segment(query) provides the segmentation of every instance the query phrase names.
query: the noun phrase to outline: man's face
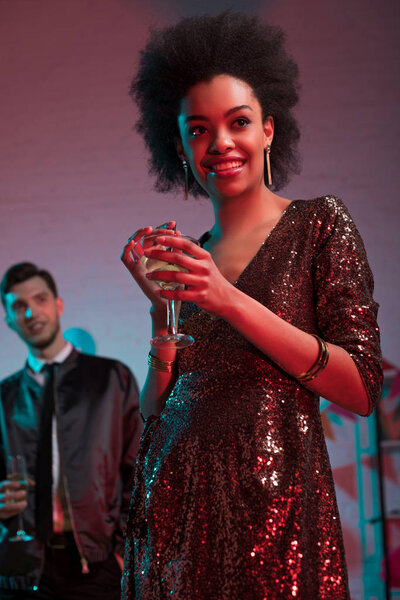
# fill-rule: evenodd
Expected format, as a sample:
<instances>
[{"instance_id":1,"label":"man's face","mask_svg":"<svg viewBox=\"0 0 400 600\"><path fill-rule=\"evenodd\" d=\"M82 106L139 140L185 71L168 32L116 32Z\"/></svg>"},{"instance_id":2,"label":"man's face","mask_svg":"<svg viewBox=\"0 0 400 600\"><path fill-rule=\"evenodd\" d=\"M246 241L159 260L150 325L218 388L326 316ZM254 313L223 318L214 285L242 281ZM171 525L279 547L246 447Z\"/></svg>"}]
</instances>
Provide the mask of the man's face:
<instances>
[{"instance_id":1,"label":"man's face","mask_svg":"<svg viewBox=\"0 0 400 600\"><path fill-rule=\"evenodd\" d=\"M6 321L10 328L15 331L24 342L30 347L43 350L54 342L60 330L59 318L63 312L63 302L61 298L56 298L43 278L35 276L13 286L5 296L6 310Z\"/></svg>"}]
</instances>

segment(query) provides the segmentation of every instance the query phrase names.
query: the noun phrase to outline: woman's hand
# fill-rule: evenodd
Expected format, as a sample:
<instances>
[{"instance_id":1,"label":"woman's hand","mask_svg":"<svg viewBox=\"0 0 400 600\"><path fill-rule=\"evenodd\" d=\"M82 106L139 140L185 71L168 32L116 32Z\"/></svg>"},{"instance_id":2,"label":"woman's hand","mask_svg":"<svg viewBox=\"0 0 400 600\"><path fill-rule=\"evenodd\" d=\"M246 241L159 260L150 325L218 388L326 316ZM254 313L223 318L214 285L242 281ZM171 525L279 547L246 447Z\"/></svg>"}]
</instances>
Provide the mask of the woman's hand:
<instances>
[{"instance_id":1,"label":"woman's hand","mask_svg":"<svg viewBox=\"0 0 400 600\"><path fill-rule=\"evenodd\" d=\"M168 282L177 282L184 285L186 289L178 289L173 291L163 290L157 287L156 294L162 298L193 302L208 312L222 317L229 304L229 298L233 287L222 275L215 264L209 252L182 237L174 237L163 234L157 237L157 241L160 245L164 245L177 250L173 252L165 251L155 248L149 248L144 251L145 257L164 260L182 267L187 271L159 271L145 274L145 278L149 281L153 279Z\"/></svg>"},{"instance_id":2,"label":"woman's hand","mask_svg":"<svg viewBox=\"0 0 400 600\"><path fill-rule=\"evenodd\" d=\"M165 317L166 311L166 301L156 293L159 289L158 285L149 280L146 276L147 271L144 265L132 254L132 250L136 243L140 241L143 236L155 233L159 231L163 234L168 233L173 234L176 223L173 220L155 229L151 227L145 227L138 230L129 238L128 242L124 247L121 256L122 261L136 282L151 302L155 311L162 313Z\"/></svg>"}]
</instances>

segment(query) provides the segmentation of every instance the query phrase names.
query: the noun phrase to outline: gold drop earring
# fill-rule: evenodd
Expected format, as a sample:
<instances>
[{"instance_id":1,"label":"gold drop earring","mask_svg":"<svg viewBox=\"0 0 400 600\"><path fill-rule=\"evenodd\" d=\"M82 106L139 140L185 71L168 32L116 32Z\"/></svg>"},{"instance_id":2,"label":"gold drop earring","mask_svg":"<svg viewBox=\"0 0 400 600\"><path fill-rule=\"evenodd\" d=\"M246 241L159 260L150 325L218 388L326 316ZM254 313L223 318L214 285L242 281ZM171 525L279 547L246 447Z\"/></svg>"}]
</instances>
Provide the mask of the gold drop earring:
<instances>
[{"instance_id":1,"label":"gold drop earring","mask_svg":"<svg viewBox=\"0 0 400 600\"><path fill-rule=\"evenodd\" d=\"M268 179L268 185L271 186L272 184L271 168L270 161L270 157L271 147L268 143L265 153L266 152L267 173Z\"/></svg>"}]
</instances>

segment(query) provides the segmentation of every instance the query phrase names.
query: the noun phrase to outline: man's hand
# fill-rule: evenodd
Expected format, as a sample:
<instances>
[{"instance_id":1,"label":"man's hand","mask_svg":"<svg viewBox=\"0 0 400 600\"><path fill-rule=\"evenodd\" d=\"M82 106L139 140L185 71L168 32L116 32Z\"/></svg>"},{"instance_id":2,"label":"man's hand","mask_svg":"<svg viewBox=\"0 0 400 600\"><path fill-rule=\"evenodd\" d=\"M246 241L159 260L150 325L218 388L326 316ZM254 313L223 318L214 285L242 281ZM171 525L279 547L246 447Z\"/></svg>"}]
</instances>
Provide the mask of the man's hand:
<instances>
[{"instance_id":1,"label":"man's hand","mask_svg":"<svg viewBox=\"0 0 400 600\"><path fill-rule=\"evenodd\" d=\"M0 519L7 519L17 515L27 507L27 499L28 489L26 484L16 481L11 481L5 480L0 482ZM28 484L31 488L34 484L33 480L28 480Z\"/></svg>"}]
</instances>

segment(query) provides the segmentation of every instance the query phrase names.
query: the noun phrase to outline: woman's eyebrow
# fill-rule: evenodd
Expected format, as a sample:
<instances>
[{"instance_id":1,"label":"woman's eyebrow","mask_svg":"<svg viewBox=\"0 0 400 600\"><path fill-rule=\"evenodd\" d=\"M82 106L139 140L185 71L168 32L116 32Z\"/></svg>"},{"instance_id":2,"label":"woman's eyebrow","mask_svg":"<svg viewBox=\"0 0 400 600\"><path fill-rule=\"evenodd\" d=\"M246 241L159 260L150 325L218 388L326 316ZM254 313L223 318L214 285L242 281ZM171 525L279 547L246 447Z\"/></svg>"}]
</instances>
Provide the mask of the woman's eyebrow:
<instances>
[{"instance_id":1,"label":"woman's eyebrow","mask_svg":"<svg viewBox=\"0 0 400 600\"><path fill-rule=\"evenodd\" d=\"M187 123L192 120L200 120L205 121L209 120L204 116L200 115L189 115L189 116L185 118L185 123Z\"/></svg>"},{"instance_id":2,"label":"woman's eyebrow","mask_svg":"<svg viewBox=\"0 0 400 600\"><path fill-rule=\"evenodd\" d=\"M254 110L248 105L243 105L237 106L230 109L224 113L225 118L226 117L235 112L245 109ZM201 115L189 115L189 116L185 118L185 123L190 122L188 121L195 120L206 121L208 120L205 116Z\"/></svg>"},{"instance_id":3,"label":"woman's eyebrow","mask_svg":"<svg viewBox=\"0 0 400 600\"><path fill-rule=\"evenodd\" d=\"M252 111L254 110L250 107L252 106L246 105L245 104L229 109L225 114L225 116L228 116L233 113L239 111L243 109L248 109Z\"/></svg>"}]
</instances>

